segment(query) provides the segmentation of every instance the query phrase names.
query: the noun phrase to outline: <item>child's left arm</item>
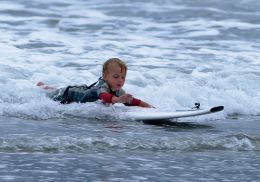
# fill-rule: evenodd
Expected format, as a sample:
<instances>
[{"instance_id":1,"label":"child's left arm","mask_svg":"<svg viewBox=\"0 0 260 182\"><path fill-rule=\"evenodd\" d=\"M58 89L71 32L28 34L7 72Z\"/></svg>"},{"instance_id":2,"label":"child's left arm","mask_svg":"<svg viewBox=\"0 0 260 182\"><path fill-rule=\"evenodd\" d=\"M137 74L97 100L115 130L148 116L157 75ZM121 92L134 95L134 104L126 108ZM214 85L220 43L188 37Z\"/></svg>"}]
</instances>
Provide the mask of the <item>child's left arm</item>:
<instances>
[{"instance_id":1,"label":"child's left arm","mask_svg":"<svg viewBox=\"0 0 260 182\"><path fill-rule=\"evenodd\" d=\"M122 98L122 102L120 103L123 103L128 106L134 106L145 107L150 108L154 107L149 104L139 99L132 97L133 96L129 94L125 94L119 97L116 97L120 99L121 98Z\"/></svg>"},{"instance_id":2,"label":"child's left arm","mask_svg":"<svg viewBox=\"0 0 260 182\"><path fill-rule=\"evenodd\" d=\"M154 108L154 106L152 106L149 104L143 101L141 101L139 105L141 107Z\"/></svg>"}]
</instances>

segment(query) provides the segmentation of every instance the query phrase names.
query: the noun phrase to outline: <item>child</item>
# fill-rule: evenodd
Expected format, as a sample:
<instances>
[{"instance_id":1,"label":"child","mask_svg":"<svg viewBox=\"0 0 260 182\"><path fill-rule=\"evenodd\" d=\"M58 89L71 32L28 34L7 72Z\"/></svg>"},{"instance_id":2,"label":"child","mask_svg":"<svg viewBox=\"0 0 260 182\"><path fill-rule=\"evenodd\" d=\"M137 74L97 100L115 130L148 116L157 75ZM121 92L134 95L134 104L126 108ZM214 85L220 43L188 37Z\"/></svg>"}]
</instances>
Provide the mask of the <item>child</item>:
<instances>
[{"instance_id":1,"label":"child","mask_svg":"<svg viewBox=\"0 0 260 182\"><path fill-rule=\"evenodd\" d=\"M103 65L102 78L100 78L98 82L93 84L89 87L85 85L77 86L70 86L63 88L58 89L47 86L40 82L36 85L41 87L47 90L47 96L56 101L60 101L62 103L80 102L78 103L92 102L98 100L102 100L102 102L107 104L122 103L128 106L153 107L145 102L133 97L132 95L126 93L122 88L125 82L126 75L127 71L127 67L124 62L117 58L111 58L106 61Z\"/></svg>"}]
</instances>

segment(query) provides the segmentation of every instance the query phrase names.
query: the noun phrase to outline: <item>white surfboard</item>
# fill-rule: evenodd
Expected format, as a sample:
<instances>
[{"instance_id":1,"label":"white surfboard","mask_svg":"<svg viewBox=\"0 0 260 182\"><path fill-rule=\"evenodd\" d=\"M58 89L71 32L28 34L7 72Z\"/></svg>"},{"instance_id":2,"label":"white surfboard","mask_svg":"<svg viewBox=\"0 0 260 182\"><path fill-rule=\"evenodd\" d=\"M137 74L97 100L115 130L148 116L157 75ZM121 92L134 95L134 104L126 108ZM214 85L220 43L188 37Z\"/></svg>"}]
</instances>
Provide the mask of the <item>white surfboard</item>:
<instances>
[{"instance_id":1,"label":"white surfboard","mask_svg":"<svg viewBox=\"0 0 260 182\"><path fill-rule=\"evenodd\" d=\"M150 120L156 120L173 119L187 117L197 116L202 115L215 113L223 110L224 108L224 106L218 106L214 107L206 109L200 109L182 110L170 112L166 111L162 111L155 109L139 109L127 110L123 111L124 116L128 119L137 120L147 121Z\"/></svg>"}]
</instances>

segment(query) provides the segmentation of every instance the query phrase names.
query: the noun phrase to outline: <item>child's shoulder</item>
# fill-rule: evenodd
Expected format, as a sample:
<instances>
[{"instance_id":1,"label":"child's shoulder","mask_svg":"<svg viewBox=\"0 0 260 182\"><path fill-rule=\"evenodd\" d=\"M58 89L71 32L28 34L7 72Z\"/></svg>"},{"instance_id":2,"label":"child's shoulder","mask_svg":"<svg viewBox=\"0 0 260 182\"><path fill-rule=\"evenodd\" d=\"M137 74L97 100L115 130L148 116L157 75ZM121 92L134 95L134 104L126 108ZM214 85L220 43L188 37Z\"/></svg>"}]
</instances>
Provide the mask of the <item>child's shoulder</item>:
<instances>
[{"instance_id":1,"label":"child's shoulder","mask_svg":"<svg viewBox=\"0 0 260 182\"><path fill-rule=\"evenodd\" d=\"M108 83L104 80L102 79L100 79L97 84L97 86L102 87L109 87Z\"/></svg>"}]
</instances>

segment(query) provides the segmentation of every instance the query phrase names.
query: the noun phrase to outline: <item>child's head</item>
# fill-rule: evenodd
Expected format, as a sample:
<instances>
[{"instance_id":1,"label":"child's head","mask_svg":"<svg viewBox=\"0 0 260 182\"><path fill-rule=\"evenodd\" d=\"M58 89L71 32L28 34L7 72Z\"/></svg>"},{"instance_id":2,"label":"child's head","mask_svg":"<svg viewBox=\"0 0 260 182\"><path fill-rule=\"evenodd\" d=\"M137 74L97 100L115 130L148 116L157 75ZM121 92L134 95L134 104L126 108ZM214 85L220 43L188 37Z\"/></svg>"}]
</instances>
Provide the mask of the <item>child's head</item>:
<instances>
[{"instance_id":1,"label":"child's head","mask_svg":"<svg viewBox=\"0 0 260 182\"><path fill-rule=\"evenodd\" d=\"M121 60L118 58L111 58L107 60L103 65L103 77L110 72L113 67L118 66L120 67L121 71L126 73L127 71L127 67L125 63Z\"/></svg>"},{"instance_id":2,"label":"child's head","mask_svg":"<svg viewBox=\"0 0 260 182\"><path fill-rule=\"evenodd\" d=\"M122 88L124 84L127 70L127 67L125 63L121 60L117 58L109 58L103 65L103 70L102 75L103 73L103 78L108 84L113 91L114 91L118 90Z\"/></svg>"}]
</instances>

